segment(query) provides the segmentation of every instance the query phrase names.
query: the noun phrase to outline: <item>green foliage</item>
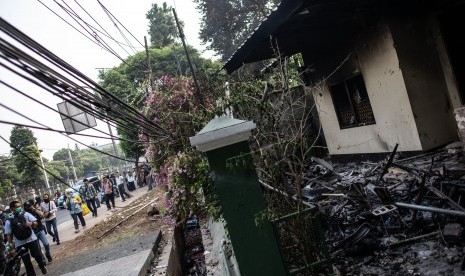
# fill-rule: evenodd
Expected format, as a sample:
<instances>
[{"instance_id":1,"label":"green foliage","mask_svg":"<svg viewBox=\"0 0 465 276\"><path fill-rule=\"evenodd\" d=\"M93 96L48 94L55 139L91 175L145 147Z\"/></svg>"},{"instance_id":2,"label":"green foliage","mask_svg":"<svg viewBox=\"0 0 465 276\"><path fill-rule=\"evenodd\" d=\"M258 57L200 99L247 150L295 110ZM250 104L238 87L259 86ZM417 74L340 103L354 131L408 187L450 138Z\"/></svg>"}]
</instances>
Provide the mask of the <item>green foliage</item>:
<instances>
[{"instance_id":1,"label":"green foliage","mask_svg":"<svg viewBox=\"0 0 465 276\"><path fill-rule=\"evenodd\" d=\"M60 178L61 180L65 181L69 178L73 177L71 169L67 166L65 161L52 161L45 163L45 167L56 176ZM54 177L49 174L48 175L48 179L53 183L58 183L59 181Z\"/></svg>"},{"instance_id":2,"label":"green foliage","mask_svg":"<svg viewBox=\"0 0 465 276\"><path fill-rule=\"evenodd\" d=\"M16 168L14 164L13 158L6 157L4 156L0 156L0 175L3 177L0 177L0 196L3 196L4 193L9 191L13 189L13 185L17 184L20 180L19 178L19 174L17 173Z\"/></svg>"},{"instance_id":3,"label":"green foliage","mask_svg":"<svg viewBox=\"0 0 465 276\"><path fill-rule=\"evenodd\" d=\"M223 61L227 60L237 49L263 20L269 15L272 10L281 0L194 0L197 4L197 8L202 15L200 38L211 49L221 54Z\"/></svg>"},{"instance_id":4,"label":"green foliage","mask_svg":"<svg viewBox=\"0 0 465 276\"><path fill-rule=\"evenodd\" d=\"M113 69L99 72L100 85L126 103L138 109L142 109L147 92L151 89L148 80L146 55L145 51L142 51L126 59L124 63ZM191 75L188 62L181 45L172 45L161 48L153 49L149 49L149 53L152 67L152 75L155 79L166 75L170 76ZM187 47L189 52L194 68L205 70L212 68L219 68L219 64L210 61L201 57L198 51L191 47Z\"/></svg>"},{"instance_id":5,"label":"green foliage","mask_svg":"<svg viewBox=\"0 0 465 276\"><path fill-rule=\"evenodd\" d=\"M35 186L36 182L40 179L41 171L40 167L36 164L40 164L40 153L36 146L37 140L34 136L33 132L29 129L25 127L18 126L14 126L11 132L10 139L11 147L11 151L17 171L21 175L21 180L18 184L29 186Z\"/></svg>"},{"instance_id":6,"label":"green foliage","mask_svg":"<svg viewBox=\"0 0 465 276\"><path fill-rule=\"evenodd\" d=\"M172 8L167 6L166 2L164 2L161 7L156 4L152 4L151 9L147 12L146 17L149 21L149 28L148 32L150 36L151 47L156 48L162 48L169 45L173 44L178 32L174 16L172 10ZM180 22L181 26L184 23Z\"/></svg>"},{"instance_id":7,"label":"green foliage","mask_svg":"<svg viewBox=\"0 0 465 276\"><path fill-rule=\"evenodd\" d=\"M25 155L19 154L15 157L15 165L18 171L21 175L22 180L22 184L28 186L33 187L40 179L41 181L42 169L37 165L40 164L40 153L35 145L29 145L22 148L22 153Z\"/></svg>"},{"instance_id":8,"label":"green foliage","mask_svg":"<svg viewBox=\"0 0 465 276\"><path fill-rule=\"evenodd\" d=\"M37 140L34 136L33 132L29 129L25 127L19 126L14 126L12 130L11 129L10 142L12 145L11 152L13 156L16 156L21 153L18 152L21 151L26 147L30 145L35 145L37 144Z\"/></svg>"}]
</instances>

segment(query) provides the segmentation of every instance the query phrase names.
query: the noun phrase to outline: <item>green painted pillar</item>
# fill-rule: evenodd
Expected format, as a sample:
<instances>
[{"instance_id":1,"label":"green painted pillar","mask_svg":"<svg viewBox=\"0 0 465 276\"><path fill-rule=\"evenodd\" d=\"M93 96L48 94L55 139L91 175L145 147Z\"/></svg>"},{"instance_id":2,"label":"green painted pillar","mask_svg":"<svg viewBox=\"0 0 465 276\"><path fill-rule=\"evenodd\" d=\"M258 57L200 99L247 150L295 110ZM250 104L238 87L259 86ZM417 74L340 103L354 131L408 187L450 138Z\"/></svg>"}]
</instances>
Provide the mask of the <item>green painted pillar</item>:
<instances>
[{"instance_id":1,"label":"green painted pillar","mask_svg":"<svg viewBox=\"0 0 465 276\"><path fill-rule=\"evenodd\" d=\"M229 163L236 164L235 160L244 160L239 157L244 155L246 159L250 159L250 150L247 141L251 134L251 130L256 127L254 123L223 116L210 121L205 128L195 136L190 138L191 146L197 146L199 150L206 152L210 166L215 175L215 189L221 202L223 214L241 275L245 276L266 275L286 275L282 257L270 222L265 222L256 227L255 216L266 209L266 207L255 170L239 166L227 167L228 160L234 160Z\"/></svg>"}]
</instances>

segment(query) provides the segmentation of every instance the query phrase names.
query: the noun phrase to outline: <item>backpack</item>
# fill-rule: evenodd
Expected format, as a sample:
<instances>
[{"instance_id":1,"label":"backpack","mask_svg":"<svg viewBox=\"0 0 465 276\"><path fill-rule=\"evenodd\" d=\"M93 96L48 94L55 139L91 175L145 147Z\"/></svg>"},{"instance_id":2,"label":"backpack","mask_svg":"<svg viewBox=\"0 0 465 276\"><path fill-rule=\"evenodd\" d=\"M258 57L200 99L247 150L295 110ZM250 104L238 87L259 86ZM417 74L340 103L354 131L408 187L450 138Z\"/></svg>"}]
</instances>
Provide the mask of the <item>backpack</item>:
<instances>
[{"instance_id":1,"label":"backpack","mask_svg":"<svg viewBox=\"0 0 465 276\"><path fill-rule=\"evenodd\" d=\"M11 217L10 221L12 233L16 239L20 240L24 240L30 237L32 233L32 228L27 225L26 224L26 220L24 216L25 215L19 215L12 218Z\"/></svg>"}]
</instances>

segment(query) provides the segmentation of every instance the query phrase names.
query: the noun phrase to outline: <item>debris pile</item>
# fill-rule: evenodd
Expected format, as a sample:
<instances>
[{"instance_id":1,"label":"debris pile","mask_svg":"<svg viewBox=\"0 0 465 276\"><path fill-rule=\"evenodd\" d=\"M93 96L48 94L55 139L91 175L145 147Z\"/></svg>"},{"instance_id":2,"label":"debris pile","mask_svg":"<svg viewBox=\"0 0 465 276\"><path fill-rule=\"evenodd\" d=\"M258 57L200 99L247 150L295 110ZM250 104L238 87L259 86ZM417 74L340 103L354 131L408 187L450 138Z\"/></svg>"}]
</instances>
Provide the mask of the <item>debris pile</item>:
<instances>
[{"instance_id":1,"label":"debris pile","mask_svg":"<svg viewBox=\"0 0 465 276\"><path fill-rule=\"evenodd\" d=\"M326 239L334 266L342 275L465 275L464 229L465 217L465 166L462 162L462 151L459 144L451 144L445 148L429 153L402 159L396 152L397 145L387 159L377 163L368 162L343 164L333 166L323 160L315 158L313 168L305 175L306 185L302 190L303 201L318 206L323 223Z\"/></svg>"}]
</instances>

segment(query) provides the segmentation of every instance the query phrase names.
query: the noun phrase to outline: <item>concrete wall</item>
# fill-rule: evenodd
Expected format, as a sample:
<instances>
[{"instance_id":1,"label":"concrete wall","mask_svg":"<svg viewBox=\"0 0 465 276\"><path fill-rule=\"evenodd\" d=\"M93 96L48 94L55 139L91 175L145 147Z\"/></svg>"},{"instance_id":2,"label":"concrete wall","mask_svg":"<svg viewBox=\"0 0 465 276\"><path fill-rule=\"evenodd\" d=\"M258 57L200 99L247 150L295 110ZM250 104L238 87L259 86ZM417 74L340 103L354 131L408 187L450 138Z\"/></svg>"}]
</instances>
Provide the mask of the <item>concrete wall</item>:
<instances>
[{"instance_id":1,"label":"concrete wall","mask_svg":"<svg viewBox=\"0 0 465 276\"><path fill-rule=\"evenodd\" d=\"M344 48L340 46L332 47L329 52L319 54L311 53L302 53L306 64L313 64L317 72L316 79L327 79L314 89L314 95L330 155L389 152L394 148L395 144L399 144L399 151L417 151L422 149L406 88L391 34L387 25L381 24L360 35L353 44ZM337 117L329 90L329 85L337 83L348 77L362 73L376 122L377 124L345 129L340 129ZM350 58L338 70L334 71L346 57L351 52Z\"/></svg>"},{"instance_id":2,"label":"concrete wall","mask_svg":"<svg viewBox=\"0 0 465 276\"><path fill-rule=\"evenodd\" d=\"M395 43L400 65L407 89L423 150L427 150L444 144L453 141L457 136L457 129L453 114L453 108L449 98L448 89L441 62L438 54L436 42L433 36L430 23L427 16L419 16L406 19L401 19L397 18L389 23L390 29Z\"/></svg>"}]
</instances>

